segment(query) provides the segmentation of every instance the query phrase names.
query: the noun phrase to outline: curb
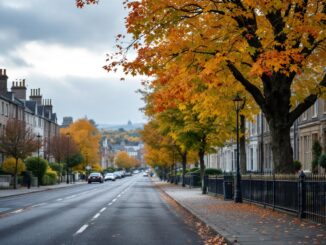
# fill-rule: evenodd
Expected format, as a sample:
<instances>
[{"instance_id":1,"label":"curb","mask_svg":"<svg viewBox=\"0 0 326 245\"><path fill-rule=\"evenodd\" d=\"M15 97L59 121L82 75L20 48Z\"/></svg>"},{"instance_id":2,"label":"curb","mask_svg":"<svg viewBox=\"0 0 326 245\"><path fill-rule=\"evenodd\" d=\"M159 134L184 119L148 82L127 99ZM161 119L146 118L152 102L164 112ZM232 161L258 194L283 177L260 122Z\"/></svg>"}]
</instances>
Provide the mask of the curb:
<instances>
[{"instance_id":1,"label":"curb","mask_svg":"<svg viewBox=\"0 0 326 245\"><path fill-rule=\"evenodd\" d=\"M21 196L30 194L35 193L47 191L56 190L56 189L69 188L77 186L76 184L71 184L73 185L69 185L53 188L47 188L40 190L36 189L38 190L28 192L13 194L5 196L0 196L0 199L2 199L10 197ZM79 184L77 185L81 185L83 184ZM87 183L86 181L85 183ZM35 188L37 188L36 186Z\"/></svg>"},{"instance_id":2,"label":"curb","mask_svg":"<svg viewBox=\"0 0 326 245\"><path fill-rule=\"evenodd\" d=\"M236 245L240 243L235 242L231 242L231 241L227 234L224 234L220 232L213 228L214 226L208 222L209 221L204 220L195 213L192 209L181 203L175 199L170 195L161 187L157 186L153 180L152 179L153 184L162 191L166 195L173 200L181 207L187 211L197 219L208 226L210 229L214 231L219 235L224 238L225 242L230 245Z\"/></svg>"}]
</instances>

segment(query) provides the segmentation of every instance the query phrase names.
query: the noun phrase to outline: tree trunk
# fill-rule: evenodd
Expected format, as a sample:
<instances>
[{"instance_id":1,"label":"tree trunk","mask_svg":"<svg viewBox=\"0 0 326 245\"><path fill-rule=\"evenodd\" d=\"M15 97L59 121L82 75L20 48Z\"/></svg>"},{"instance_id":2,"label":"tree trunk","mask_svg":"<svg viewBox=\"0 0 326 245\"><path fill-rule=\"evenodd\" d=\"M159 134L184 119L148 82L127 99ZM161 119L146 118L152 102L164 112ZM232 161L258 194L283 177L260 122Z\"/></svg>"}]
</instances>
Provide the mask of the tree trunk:
<instances>
[{"instance_id":1,"label":"tree trunk","mask_svg":"<svg viewBox=\"0 0 326 245\"><path fill-rule=\"evenodd\" d=\"M15 161L15 166L14 181L14 189L17 189L17 178L18 164L18 158L15 158L16 162Z\"/></svg>"},{"instance_id":2,"label":"tree trunk","mask_svg":"<svg viewBox=\"0 0 326 245\"><path fill-rule=\"evenodd\" d=\"M206 190L205 175L205 171L204 156L205 152L202 150L200 150L199 153L200 172L201 184L202 190L202 194L206 194L207 191Z\"/></svg>"},{"instance_id":3,"label":"tree trunk","mask_svg":"<svg viewBox=\"0 0 326 245\"><path fill-rule=\"evenodd\" d=\"M241 132L240 141L240 170L241 174L245 174L246 172L246 146L245 129L246 131L245 124L245 116L241 115L240 116L240 134Z\"/></svg>"},{"instance_id":4,"label":"tree trunk","mask_svg":"<svg viewBox=\"0 0 326 245\"><path fill-rule=\"evenodd\" d=\"M293 172L293 152L291 144L290 131L290 127L285 125L284 126L279 124L278 125L272 124L274 123L269 123L271 135L271 144L273 156L274 170L274 172L281 173L289 173Z\"/></svg>"},{"instance_id":5,"label":"tree trunk","mask_svg":"<svg viewBox=\"0 0 326 245\"><path fill-rule=\"evenodd\" d=\"M182 186L185 187L185 177L187 162L187 152L186 152L182 154L182 169L183 167L182 174Z\"/></svg>"}]
</instances>

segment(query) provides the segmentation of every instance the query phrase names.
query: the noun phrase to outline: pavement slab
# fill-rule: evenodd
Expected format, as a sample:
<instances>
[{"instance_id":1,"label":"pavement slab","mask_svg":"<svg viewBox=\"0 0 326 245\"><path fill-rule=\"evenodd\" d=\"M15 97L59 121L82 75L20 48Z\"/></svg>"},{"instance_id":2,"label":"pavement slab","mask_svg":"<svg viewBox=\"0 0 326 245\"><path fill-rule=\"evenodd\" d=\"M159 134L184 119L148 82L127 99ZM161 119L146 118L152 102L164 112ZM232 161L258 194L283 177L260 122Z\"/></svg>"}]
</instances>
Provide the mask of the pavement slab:
<instances>
[{"instance_id":1,"label":"pavement slab","mask_svg":"<svg viewBox=\"0 0 326 245\"><path fill-rule=\"evenodd\" d=\"M232 201L226 201L222 198L202 194L200 188L195 188L189 189L153 179L154 183L172 198L216 231L232 244L242 244L249 245L262 244L266 245L301 244L326 244L326 226L321 224L314 223L304 219L300 219L291 215L252 204L246 203L235 203Z\"/></svg>"}]
</instances>

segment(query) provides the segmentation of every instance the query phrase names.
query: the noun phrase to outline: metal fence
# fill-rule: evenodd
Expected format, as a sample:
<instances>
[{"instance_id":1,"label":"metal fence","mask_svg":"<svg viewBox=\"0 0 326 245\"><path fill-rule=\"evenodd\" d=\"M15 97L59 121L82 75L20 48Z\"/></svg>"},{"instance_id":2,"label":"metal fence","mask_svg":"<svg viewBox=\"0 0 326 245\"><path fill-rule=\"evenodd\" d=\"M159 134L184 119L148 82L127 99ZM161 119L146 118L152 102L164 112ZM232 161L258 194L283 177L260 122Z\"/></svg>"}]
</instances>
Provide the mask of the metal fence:
<instances>
[{"instance_id":1,"label":"metal fence","mask_svg":"<svg viewBox=\"0 0 326 245\"><path fill-rule=\"evenodd\" d=\"M264 205L275 209L284 210L296 214L300 217L309 219L317 222L326 224L326 176L307 174L303 174L297 175L243 175L241 182L242 197L245 201ZM229 175L221 175L219 176L207 176L205 179L207 186L208 192L217 195L222 195L226 199L233 199L234 177Z\"/></svg>"},{"instance_id":2,"label":"metal fence","mask_svg":"<svg viewBox=\"0 0 326 245\"><path fill-rule=\"evenodd\" d=\"M184 179L185 183L185 185L189 187L190 188L195 187L199 187L201 186L201 182L200 177L199 175L186 175ZM178 184L182 184L182 176L177 176L170 175L167 179L168 182Z\"/></svg>"}]
</instances>

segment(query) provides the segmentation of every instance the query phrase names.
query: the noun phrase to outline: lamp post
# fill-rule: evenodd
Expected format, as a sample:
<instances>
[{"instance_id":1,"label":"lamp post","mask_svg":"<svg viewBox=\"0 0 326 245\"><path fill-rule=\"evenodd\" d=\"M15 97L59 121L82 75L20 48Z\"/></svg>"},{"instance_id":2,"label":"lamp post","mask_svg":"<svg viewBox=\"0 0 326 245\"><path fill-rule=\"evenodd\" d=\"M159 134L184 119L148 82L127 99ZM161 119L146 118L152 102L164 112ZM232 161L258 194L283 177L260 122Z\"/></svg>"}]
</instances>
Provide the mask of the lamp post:
<instances>
[{"instance_id":1,"label":"lamp post","mask_svg":"<svg viewBox=\"0 0 326 245\"><path fill-rule=\"evenodd\" d=\"M69 155L70 139L70 133L68 133L70 132L66 133L67 139L67 155L66 170L66 183L69 184Z\"/></svg>"},{"instance_id":2,"label":"lamp post","mask_svg":"<svg viewBox=\"0 0 326 245\"><path fill-rule=\"evenodd\" d=\"M239 150L239 113L243 106L243 99L238 95L236 95L233 100L236 113L236 146L237 144L236 151L236 173L235 186L234 201L237 203L241 203L242 201L241 183L241 179L239 163L240 159Z\"/></svg>"},{"instance_id":3,"label":"lamp post","mask_svg":"<svg viewBox=\"0 0 326 245\"><path fill-rule=\"evenodd\" d=\"M86 168L85 166L86 172L85 181L89 180L88 179L89 172L88 172L90 169L89 170L90 166L88 166L88 154L86 151L85 155L86 161Z\"/></svg>"},{"instance_id":4,"label":"lamp post","mask_svg":"<svg viewBox=\"0 0 326 245\"><path fill-rule=\"evenodd\" d=\"M40 140L41 136L38 132L37 136L38 142L38 187L40 187Z\"/></svg>"}]
</instances>

